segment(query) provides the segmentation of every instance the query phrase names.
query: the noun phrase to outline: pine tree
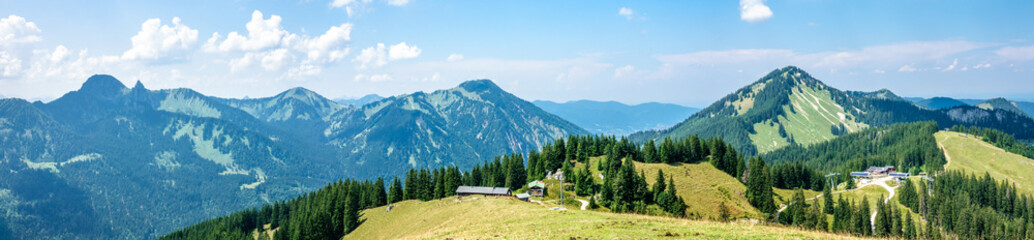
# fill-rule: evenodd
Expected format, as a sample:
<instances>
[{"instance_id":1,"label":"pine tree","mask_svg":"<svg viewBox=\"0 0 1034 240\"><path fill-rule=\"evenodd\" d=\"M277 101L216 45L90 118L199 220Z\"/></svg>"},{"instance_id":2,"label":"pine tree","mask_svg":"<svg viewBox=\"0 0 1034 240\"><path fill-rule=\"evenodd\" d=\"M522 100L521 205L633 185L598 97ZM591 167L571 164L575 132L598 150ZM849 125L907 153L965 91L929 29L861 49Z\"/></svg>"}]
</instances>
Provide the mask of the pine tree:
<instances>
[{"instance_id":1,"label":"pine tree","mask_svg":"<svg viewBox=\"0 0 1034 240\"><path fill-rule=\"evenodd\" d=\"M888 209L885 204L881 201L877 201L877 208L876 206L877 213L874 224L875 225L874 232L876 236L880 237L884 237L888 236L890 227L886 219L889 219L889 214ZM882 195L879 199L883 199Z\"/></svg>"},{"instance_id":2,"label":"pine tree","mask_svg":"<svg viewBox=\"0 0 1034 240\"><path fill-rule=\"evenodd\" d=\"M823 194L824 204L823 213L828 214L833 214L834 212L834 204L831 191L828 187L824 187Z\"/></svg>"},{"instance_id":3,"label":"pine tree","mask_svg":"<svg viewBox=\"0 0 1034 240\"><path fill-rule=\"evenodd\" d=\"M344 223L344 227L343 232L346 234L351 232L360 225L360 211L357 198L354 194L349 194L346 200L346 205L343 223Z\"/></svg>"},{"instance_id":4,"label":"pine tree","mask_svg":"<svg viewBox=\"0 0 1034 240\"><path fill-rule=\"evenodd\" d=\"M400 181L398 177L395 177L393 180L391 185L389 189L388 199L389 203L393 203L398 202L403 200L403 193L402 188L403 188Z\"/></svg>"},{"instance_id":5,"label":"pine tree","mask_svg":"<svg viewBox=\"0 0 1034 240\"><path fill-rule=\"evenodd\" d=\"M904 225L903 227L904 233L903 237L906 239L915 239L916 237L916 232L917 232L915 228L916 225L912 219L911 214L911 212L907 211L906 212L905 216L903 220L904 221Z\"/></svg>"},{"instance_id":6,"label":"pine tree","mask_svg":"<svg viewBox=\"0 0 1034 240\"><path fill-rule=\"evenodd\" d=\"M828 227L828 222L826 216L821 207L817 199L814 199L811 208L811 214L809 219L812 224L810 228L816 230L827 231Z\"/></svg>"},{"instance_id":7,"label":"pine tree","mask_svg":"<svg viewBox=\"0 0 1034 240\"><path fill-rule=\"evenodd\" d=\"M724 201L721 201L718 207L720 220L724 222L728 222L730 219L730 214L729 210Z\"/></svg>"},{"instance_id":8,"label":"pine tree","mask_svg":"<svg viewBox=\"0 0 1034 240\"><path fill-rule=\"evenodd\" d=\"M790 217L789 222L793 225L799 227L806 223L807 219L806 205L806 201L802 190L799 187L795 192L792 202L790 202Z\"/></svg>"},{"instance_id":9,"label":"pine tree","mask_svg":"<svg viewBox=\"0 0 1034 240\"><path fill-rule=\"evenodd\" d=\"M891 226L890 235L893 236L900 236L903 234L902 227L901 217L898 208L894 206L888 206L889 210L890 208Z\"/></svg>"},{"instance_id":10,"label":"pine tree","mask_svg":"<svg viewBox=\"0 0 1034 240\"><path fill-rule=\"evenodd\" d=\"M863 200L860 203L860 210L858 215L859 219L858 220L860 228L859 229L859 234L865 236L872 236L872 222L870 221L871 211L868 202L867 196L863 196Z\"/></svg>"},{"instance_id":11,"label":"pine tree","mask_svg":"<svg viewBox=\"0 0 1034 240\"><path fill-rule=\"evenodd\" d=\"M654 143L654 140L651 139L644 143L643 148L644 161L648 163L654 163L658 162L657 150Z\"/></svg>"},{"instance_id":12,"label":"pine tree","mask_svg":"<svg viewBox=\"0 0 1034 240\"><path fill-rule=\"evenodd\" d=\"M385 184L382 177L378 177L374 185L373 195L375 196L374 203L375 206L379 206L382 205L387 204L387 195L385 189Z\"/></svg>"},{"instance_id":13,"label":"pine tree","mask_svg":"<svg viewBox=\"0 0 1034 240\"><path fill-rule=\"evenodd\" d=\"M652 198L655 202L659 200L659 195L662 193L666 190L665 179L664 174L662 170L658 169L657 179L655 181L652 192Z\"/></svg>"},{"instance_id":14,"label":"pine tree","mask_svg":"<svg viewBox=\"0 0 1034 240\"><path fill-rule=\"evenodd\" d=\"M764 213L771 214L776 210L774 203L772 189L772 184L769 178L769 174L766 164L759 158L753 158L750 163L749 174L747 184L746 196L749 202Z\"/></svg>"}]
</instances>

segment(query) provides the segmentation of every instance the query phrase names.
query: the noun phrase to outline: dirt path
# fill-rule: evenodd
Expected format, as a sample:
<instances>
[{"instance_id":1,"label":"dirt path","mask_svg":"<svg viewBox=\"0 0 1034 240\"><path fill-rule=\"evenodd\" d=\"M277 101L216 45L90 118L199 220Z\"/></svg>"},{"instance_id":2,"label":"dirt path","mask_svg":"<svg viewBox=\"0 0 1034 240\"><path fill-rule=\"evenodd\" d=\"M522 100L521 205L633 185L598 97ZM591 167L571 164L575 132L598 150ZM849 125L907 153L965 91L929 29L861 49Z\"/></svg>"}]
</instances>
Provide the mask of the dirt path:
<instances>
[{"instance_id":1,"label":"dirt path","mask_svg":"<svg viewBox=\"0 0 1034 240\"><path fill-rule=\"evenodd\" d=\"M888 191L889 195L884 199L884 203L888 203L890 199L892 199L896 193L895 189L898 187L891 187L885 183L895 178L889 176L881 178L872 180L858 185L855 189L832 192L832 194L840 193L860 189L866 187L870 185L876 185L881 187ZM875 227L874 223L878 210L874 209L871 215L870 222L874 232L875 231ZM780 214L788 208L788 204L781 204L780 208L777 212L776 219L778 219ZM806 201L810 201L818 198L823 196L823 192L814 197L806 199Z\"/></svg>"},{"instance_id":2,"label":"dirt path","mask_svg":"<svg viewBox=\"0 0 1034 240\"><path fill-rule=\"evenodd\" d=\"M946 163L943 168L943 169L947 170L951 163L951 157L947 150L940 141L937 141L937 145L939 149L941 149L945 157Z\"/></svg>"},{"instance_id":3,"label":"dirt path","mask_svg":"<svg viewBox=\"0 0 1034 240\"><path fill-rule=\"evenodd\" d=\"M580 209L583 210L587 210L587 207L589 203L588 201L579 199L575 199L580 202L581 202L581 206Z\"/></svg>"},{"instance_id":4,"label":"dirt path","mask_svg":"<svg viewBox=\"0 0 1034 240\"><path fill-rule=\"evenodd\" d=\"M885 183L894 177L882 177L884 178L875 179L868 183L862 185L858 187L861 188L866 186L875 184L883 188L889 192L889 194L884 200L884 204L888 203L891 198L893 198L896 192L895 189L898 187L891 187ZM875 220L879 209L873 209L871 217L871 221L872 231L875 231Z\"/></svg>"}]
</instances>

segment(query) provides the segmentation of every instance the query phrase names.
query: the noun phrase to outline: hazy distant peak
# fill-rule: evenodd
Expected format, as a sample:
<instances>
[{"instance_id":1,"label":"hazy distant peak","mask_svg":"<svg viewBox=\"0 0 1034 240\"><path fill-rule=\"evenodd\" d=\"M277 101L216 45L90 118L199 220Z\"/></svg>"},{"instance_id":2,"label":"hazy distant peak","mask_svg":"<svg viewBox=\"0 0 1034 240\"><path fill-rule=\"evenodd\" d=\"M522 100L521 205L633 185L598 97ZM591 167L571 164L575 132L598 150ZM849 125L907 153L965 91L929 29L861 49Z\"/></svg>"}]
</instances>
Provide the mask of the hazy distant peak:
<instances>
[{"instance_id":1,"label":"hazy distant peak","mask_svg":"<svg viewBox=\"0 0 1034 240\"><path fill-rule=\"evenodd\" d=\"M144 86L140 80L137 80L133 88L133 90L147 90Z\"/></svg>"},{"instance_id":2,"label":"hazy distant peak","mask_svg":"<svg viewBox=\"0 0 1034 240\"><path fill-rule=\"evenodd\" d=\"M498 87L495 83L490 80L486 79L481 79L479 80L474 80L466 81L458 86L470 92L493 91L502 91L502 89Z\"/></svg>"},{"instance_id":3,"label":"hazy distant peak","mask_svg":"<svg viewBox=\"0 0 1034 240\"><path fill-rule=\"evenodd\" d=\"M108 75L102 75L100 74L89 77L87 81L83 83L83 84L79 90L80 92L89 93L105 96L110 96L118 94L127 89L121 82L112 76Z\"/></svg>"}]
</instances>

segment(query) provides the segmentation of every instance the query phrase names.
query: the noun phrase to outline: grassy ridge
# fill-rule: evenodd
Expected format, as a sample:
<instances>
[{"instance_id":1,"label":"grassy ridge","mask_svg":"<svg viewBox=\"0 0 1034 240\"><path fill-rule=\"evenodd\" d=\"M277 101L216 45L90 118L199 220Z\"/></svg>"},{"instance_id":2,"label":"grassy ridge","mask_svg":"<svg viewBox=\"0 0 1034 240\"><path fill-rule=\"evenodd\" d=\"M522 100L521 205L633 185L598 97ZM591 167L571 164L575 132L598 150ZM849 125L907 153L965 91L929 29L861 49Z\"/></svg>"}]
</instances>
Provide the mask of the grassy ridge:
<instances>
[{"instance_id":1,"label":"grassy ridge","mask_svg":"<svg viewBox=\"0 0 1034 240\"><path fill-rule=\"evenodd\" d=\"M388 213L384 206L363 211L367 222L342 239L487 239L491 238L514 239L559 239L578 238L615 239L664 238L666 234L678 234L677 239L851 239L847 236L778 227L757 225L746 223L723 223L662 217L577 210L553 211L536 204L501 198L468 197L461 200L452 197L427 202L405 201L399 203Z\"/></svg>"},{"instance_id":2,"label":"grassy ridge","mask_svg":"<svg viewBox=\"0 0 1034 240\"><path fill-rule=\"evenodd\" d=\"M946 170L960 170L973 174L982 174L986 172L992 177L999 180L1005 180L1017 184L1017 188L1028 193L1034 193L1034 160L1008 152L982 141L979 137L956 132L940 131L935 134L936 141L943 149L950 162L946 166Z\"/></svg>"}]
</instances>

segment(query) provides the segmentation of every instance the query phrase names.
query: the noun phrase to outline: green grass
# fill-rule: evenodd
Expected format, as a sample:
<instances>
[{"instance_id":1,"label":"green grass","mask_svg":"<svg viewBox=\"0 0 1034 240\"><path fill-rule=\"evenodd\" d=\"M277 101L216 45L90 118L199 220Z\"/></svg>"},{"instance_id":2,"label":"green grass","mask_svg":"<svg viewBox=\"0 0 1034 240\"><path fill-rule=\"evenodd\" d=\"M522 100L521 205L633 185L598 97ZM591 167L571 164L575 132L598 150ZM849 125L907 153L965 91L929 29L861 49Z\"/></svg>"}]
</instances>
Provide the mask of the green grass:
<instances>
[{"instance_id":1,"label":"green grass","mask_svg":"<svg viewBox=\"0 0 1034 240\"><path fill-rule=\"evenodd\" d=\"M743 222L724 223L664 217L577 210L554 211L537 204L504 198L466 197L461 200L452 197L425 202L411 200L400 202L388 213L384 206L363 211L365 222L360 227L342 239L556 239L639 239L670 238L663 235L670 233L679 235L670 239L849 239L849 236L781 227L760 225Z\"/></svg>"},{"instance_id":2,"label":"green grass","mask_svg":"<svg viewBox=\"0 0 1034 240\"><path fill-rule=\"evenodd\" d=\"M719 217L718 207L723 201L729 209L732 216L741 217L761 218L760 212L746 201L745 195L746 187L735 178L717 169L708 163L686 164L640 163L636 162L636 169L645 172L647 182L651 187L655 183L659 169L665 173L665 178L673 178L679 196L683 197L689 207L688 212L704 218L715 218Z\"/></svg>"},{"instance_id":3,"label":"green grass","mask_svg":"<svg viewBox=\"0 0 1034 240\"><path fill-rule=\"evenodd\" d=\"M761 218L762 214L745 199L746 186L733 177L717 169L706 162L694 164L684 164L644 163L636 162L636 169L645 173L647 182L652 186L656 181L658 169L665 173L665 178L673 178L679 194L685 201L689 207L687 212L705 219L716 219L720 215L718 207L723 201L729 209L732 216L739 218ZM774 199L777 205L792 198L795 191L791 190L774 188ZM594 180L598 183L602 183L598 176L599 172L596 167L604 157L594 157L589 159ZM810 198L816 196L821 192L805 190L805 197ZM550 188L548 199L555 198L557 193ZM582 169L584 165L580 163L576 165L576 169ZM588 199L583 196L578 199ZM573 194L571 191L564 194Z\"/></svg>"},{"instance_id":4,"label":"green grass","mask_svg":"<svg viewBox=\"0 0 1034 240\"><path fill-rule=\"evenodd\" d=\"M1018 189L1027 193L1034 193L1034 160L1015 154L1007 152L981 140L976 136L955 132L941 131L935 134L937 142L943 149L949 161L945 169L952 170L960 170L972 174L978 174L982 175L986 172L992 177L999 180L1007 180L1011 183L1015 183Z\"/></svg>"},{"instance_id":5,"label":"green grass","mask_svg":"<svg viewBox=\"0 0 1034 240\"><path fill-rule=\"evenodd\" d=\"M850 133L869 127L867 124L855 122L853 116L833 101L828 90L808 87L799 87L794 89L793 93L789 96L791 104L782 108L786 114L778 116L778 123L768 120L753 125L755 133L748 135L761 154L789 145L788 139L778 135L778 127L782 124L788 136L792 136L797 144L808 145L830 140L836 137L830 130L833 125L843 124Z\"/></svg>"}]
</instances>

